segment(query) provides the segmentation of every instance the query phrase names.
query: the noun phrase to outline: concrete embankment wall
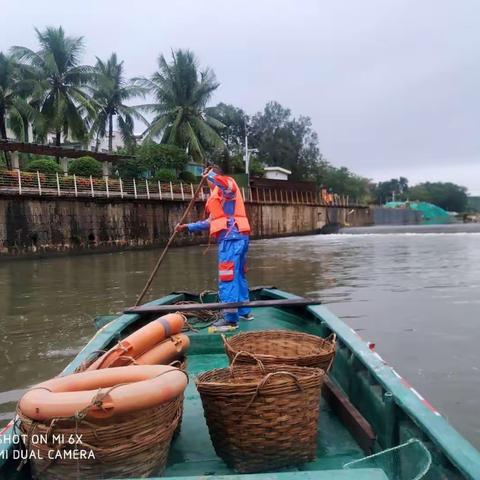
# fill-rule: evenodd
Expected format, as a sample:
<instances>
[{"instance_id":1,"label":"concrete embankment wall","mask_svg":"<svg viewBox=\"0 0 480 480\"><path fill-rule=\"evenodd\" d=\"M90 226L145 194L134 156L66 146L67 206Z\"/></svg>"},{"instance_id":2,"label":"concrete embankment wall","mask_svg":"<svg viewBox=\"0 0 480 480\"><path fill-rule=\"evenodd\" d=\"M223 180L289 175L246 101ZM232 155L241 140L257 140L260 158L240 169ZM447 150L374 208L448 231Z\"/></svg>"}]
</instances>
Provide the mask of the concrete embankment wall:
<instances>
[{"instance_id":1,"label":"concrete embankment wall","mask_svg":"<svg viewBox=\"0 0 480 480\"><path fill-rule=\"evenodd\" d=\"M373 225L408 225L421 223L422 219L422 214L418 211L406 209L397 209L376 207L372 207L371 210Z\"/></svg>"},{"instance_id":2,"label":"concrete embankment wall","mask_svg":"<svg viewBox=\"0 0 480 480\"><path fill-rule=\"evenodd\" d=\"M411 225L421 223L422 219L421 213L417 211L405 209L396 209L373 206L367 208L351 207L330 207L326 209L326 225L325 229L335 232L337 227L348 227L377 225Z\"/></svg>"},{"instance_id":3,"label":"concrete embankment wall","mask_svg":"<svg viewBox=\"0 0 480 480\"><path fill-rule=\"evenodd\" d=\"M122 200L59 198L60 199L20 196L2 196L0 200L0 257L7 257L87 252L92 251L111 251L130 248L142 248L164 245L185 210L187 202L175 201ZM268 204L251 202L246 205L255 238L264 238L318 233L340 225L366 226L374 223L372 209L361 207L326 207L314 205ZM178 235L176 245L206 243L206 235ZM197 202L188 221L194 221L204 217L204 202Z\"/></svg>"}]
</instances>

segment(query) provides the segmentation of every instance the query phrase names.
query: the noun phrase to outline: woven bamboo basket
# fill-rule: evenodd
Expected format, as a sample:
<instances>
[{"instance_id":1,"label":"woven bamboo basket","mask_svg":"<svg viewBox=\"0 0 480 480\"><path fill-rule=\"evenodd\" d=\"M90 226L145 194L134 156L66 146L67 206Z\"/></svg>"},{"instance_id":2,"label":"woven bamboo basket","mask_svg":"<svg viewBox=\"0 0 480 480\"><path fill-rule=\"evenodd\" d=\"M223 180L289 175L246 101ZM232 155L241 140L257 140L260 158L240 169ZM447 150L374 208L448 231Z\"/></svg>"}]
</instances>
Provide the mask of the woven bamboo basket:
<instances>
[{"instance_id":1,"label":"woven bamboo basket","mask_svg":"<svg viewBox=\"0 0 480 480\"><path fill-rule=\"evenodd\" d=\"M159 475L165 469L172 439L182 411L183 395L167 403L148 409L141 410L130 414L114 416L107 419L93 421L80 418L59 418L45 423L35 421L23 415L18 408L16 426L26 438L25 447L29 455L33 478L41 480L90 479L145 477L154 472ZM68 442L81 437L81 442ZM88 458L92 451L94 458Z\"/></svg>"},{"instance_id":2,"label":"woven bamboo basket","mask_svg":"<svg viewBox=\"0 0 480 480\"><path fill-rule=\"evenodd\" d=\"M314 335L284 330L266 330L251 332L241 333L228 338L222 335L226 353L230 361L240 352L245 352L252 354L264 364L279 364L305 366L319 368L329 371L334 359L336 348L336 335L333 333L325 339ZM255 363L251 355L240 353L238 361L242 363Z\"/></svg>"},{"instance_id":3,"label":"woven bamboo basket","mask_svg":"<svg viewBox=\"0 0 480 480\"><path fill-rule=\"evenodd\" d=\"M257 365L237 364L238 355L229 368L217 369L199 375L196 379L196 385L200 394L211 439L217 455L223 459L227 465L242 473L258 472L303 463L314 460L316 456L316 441L320 408L321 387L325 373L320 369L287 365L263 364L256 359Z\"/></svg>"},{"instance_id":4,"label":"woven bamboo basket","mask_svg":"<svg viewBox=\"0 0 480 480\"><path fill-rule=\"evenodd\" d=\"M184 393L182 393L179 403L178 422L174 432L173 438L175 439L180 433L183 420L184 398ZM177 360L169 364L172 366L174 366L180 369L186 373L187 371L187 358L185 355L181 360Z\"/></svg>"}]
</instances>

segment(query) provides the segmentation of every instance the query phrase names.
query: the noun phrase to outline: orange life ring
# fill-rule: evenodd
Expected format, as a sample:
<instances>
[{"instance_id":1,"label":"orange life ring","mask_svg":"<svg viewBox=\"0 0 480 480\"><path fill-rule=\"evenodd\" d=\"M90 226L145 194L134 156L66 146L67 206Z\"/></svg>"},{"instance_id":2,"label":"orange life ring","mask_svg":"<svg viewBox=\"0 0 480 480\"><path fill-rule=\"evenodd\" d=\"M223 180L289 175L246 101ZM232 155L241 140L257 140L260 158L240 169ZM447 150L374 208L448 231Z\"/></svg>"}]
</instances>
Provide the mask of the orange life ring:
<instances>
[{"instance_id":1,"label":"orange life ring","mask_svg":"<svg viewBox=\"0 0 480 480\"><path fill-rule=\"evenodd\" d=\"M46 420L59 417L71 417L82 411L86 411L86 418L105 418L156 406L172 400L181 394L185 389L188 381L186 375L180 370L168 365L134 365L123 367L118 367L93 371L87 371L61 377L57 377L34 386L21 397L19 407L23 414L34 420Z\"/></svg>"},{"instance_id":2,"label":"orange life ring","mask_svg":"<svg viewBox=\"0 0 480 480\"><path fill-rule=\"evenodd\" d=\"M135 359L135 364L141 365L160 364L168 364L183 357L188 349L190 344L190 341L188 336L184 334L177 334L179 335L174 335L168 339L158 344Z\"/></svg>"},{"instance_id":3,"label":"orange life ring","mask_svg":"<svg viewBox=\"0 0 480 480\"><path fill-rule=\"evenodd\" d=\"M165 315L154 320L125 338L90 365L87 369L88 371L112 367L127 365L131 362L131 358L135 358L149 350L156 345L172 335L180 333L184 326L184 317L178 313L174 313Z\"/></svg>"}]
</instances>

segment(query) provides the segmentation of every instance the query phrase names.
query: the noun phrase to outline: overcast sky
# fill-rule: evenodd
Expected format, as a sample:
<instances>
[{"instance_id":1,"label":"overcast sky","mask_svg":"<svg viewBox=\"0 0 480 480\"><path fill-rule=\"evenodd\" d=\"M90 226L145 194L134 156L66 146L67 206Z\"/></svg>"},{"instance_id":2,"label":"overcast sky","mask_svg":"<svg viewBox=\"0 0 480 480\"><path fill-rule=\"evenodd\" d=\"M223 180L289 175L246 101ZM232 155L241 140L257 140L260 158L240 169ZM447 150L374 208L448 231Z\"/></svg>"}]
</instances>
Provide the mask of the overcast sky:
<instances>
[{"instance_id":1,"label":"overcast sky","mask_svg":"<svg viewBox=\"0 0 480 480\"><path fill-rule=\"evenodd\" d=\"M373 180L382 180L401 175L408 177L411 183L428 180L451 181L467 186L472 194L480 194L480 1L476 0L290 0L174 0L122 0L0 0L0 51L16 44L37 48L33 27L63 25L69 35L84 35L86 44L85 63L93 62L95 56L106 58L113 50L123 59L129 76L150 74L155 68L158 55L179 47L193 49L203 64L213 68L221 85L213 100L239 105L250 115L262 109L267 101L276 100L296 114L309 115L319 136L321 151L336 166L344 165Z\"/></svg>"}]
</instances>

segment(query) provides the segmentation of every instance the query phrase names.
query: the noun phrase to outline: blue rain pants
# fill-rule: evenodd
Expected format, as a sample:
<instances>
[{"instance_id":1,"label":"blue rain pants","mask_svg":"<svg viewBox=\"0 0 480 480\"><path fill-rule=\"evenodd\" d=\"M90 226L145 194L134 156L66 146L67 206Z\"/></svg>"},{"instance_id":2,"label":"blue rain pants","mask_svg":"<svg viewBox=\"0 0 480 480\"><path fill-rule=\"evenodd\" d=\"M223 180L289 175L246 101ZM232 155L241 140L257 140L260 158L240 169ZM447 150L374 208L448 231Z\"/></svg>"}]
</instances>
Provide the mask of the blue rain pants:
<instances>
[{"instance_id":1,"label":"blue rain pants","mask_svg":"<svg viewBox=\"0 0 480 480\"><path fill-rule=\"evenodd\" d=\"M218 246L219 288L219 298L221 303L230 302L249 301L249 291L246 276L246 258L249 246L249 238L243 235L236 238L229 238L219 239ZM238 321L240 316L247 315L251 309L243 307L239 309L223 309L224 320L235 325Z\"/></svg>"}]
</instances>

